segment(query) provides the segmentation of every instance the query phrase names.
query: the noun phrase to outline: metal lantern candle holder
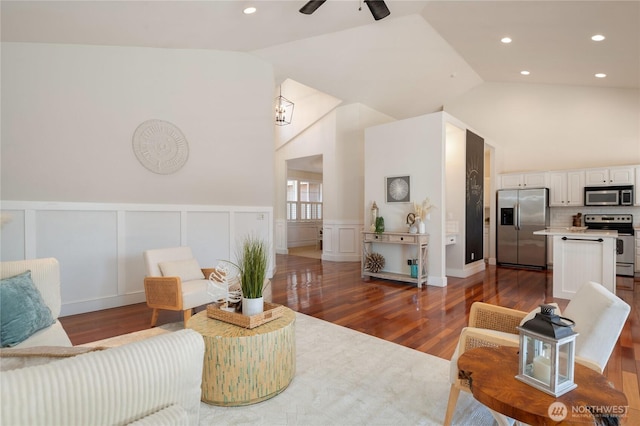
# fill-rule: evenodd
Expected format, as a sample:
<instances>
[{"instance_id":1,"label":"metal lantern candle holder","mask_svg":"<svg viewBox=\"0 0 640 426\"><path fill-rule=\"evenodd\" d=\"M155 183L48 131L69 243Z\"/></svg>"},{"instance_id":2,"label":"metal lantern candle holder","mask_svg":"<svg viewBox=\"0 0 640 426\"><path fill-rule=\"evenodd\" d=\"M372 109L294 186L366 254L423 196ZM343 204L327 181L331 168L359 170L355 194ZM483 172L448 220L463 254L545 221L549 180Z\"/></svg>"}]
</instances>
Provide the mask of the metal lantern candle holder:
<instances>
[{"instance_id":1,"label":"metal lantern candle holder","mask_svg":"<svg viewBox=\"0 0 640 426\"><path fill-rule=\"evenodd\" d=\"M541 312L518 328L520 348L519 355L519 374L515 377L521 381L544 392L557 397L576 388L574 381L575 351L575 341L578 334L572 330L574 322L566 318L562 318L554 314L555 307L551 305L540 305Z\"/></svg>"}]
</instances>

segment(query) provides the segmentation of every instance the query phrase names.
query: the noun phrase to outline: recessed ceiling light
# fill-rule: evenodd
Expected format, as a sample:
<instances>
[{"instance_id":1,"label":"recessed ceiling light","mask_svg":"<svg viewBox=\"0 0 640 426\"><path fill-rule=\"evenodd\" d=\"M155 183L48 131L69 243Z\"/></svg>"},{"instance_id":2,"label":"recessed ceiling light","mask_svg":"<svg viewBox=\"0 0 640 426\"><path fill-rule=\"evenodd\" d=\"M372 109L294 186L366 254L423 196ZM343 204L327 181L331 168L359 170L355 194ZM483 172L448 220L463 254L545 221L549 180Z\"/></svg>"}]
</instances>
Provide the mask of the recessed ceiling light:
<instances>
[{"instance_id":1,"label":"recessed ceiling light","mask_svg":"<svg viewBox=\"0 0 640 426\"><path fill-rule=\"evenodd\" d=\"M248 7L243 10L244 15L245 14L252 14L256 12L258 10L254 7Z\"/></svg>"},{"instance_id":2,"label":"recessed ceiling light","mask_svg":"<svg viewBox=\"0 0 640 426\"><path fill-rule=\"evenodd\" d=\"M597 73L596 72L595 77L600 78L605 78L607 75L604 73Z\"/></svg>"},{"instance_id":3,"label":"recessed ceiling light","mask_svg":"<svg viewBox=\"0 0 640 426\"><path fill-rule=\"evenodd\" d=\"M594 41L601 41L605 40L605 36L600 34L595 34L597 35L594 35L590 38Z\"/></svg>"},{"instance_id":4,"label":"recessed ceiling light","mask_svg":"<svg viewBox=\"0 0 640 426\"><path fill-rule=\"evenodd\" d=\"M526 70L524 70L520 72L520 74L525 76L530 75L530 72Z\"/></svg>"},{"instance_id":5,"label":"recessed ceiling light","mask_svg":"<svg viewBox=\"0 0 640 426\"><path fill-rule=\"evenodd\" d=\"M509 37L503 37L501 40L502 43L507 44L511 43L512 41L513 40Z\"/></svg>"}]
</instances>

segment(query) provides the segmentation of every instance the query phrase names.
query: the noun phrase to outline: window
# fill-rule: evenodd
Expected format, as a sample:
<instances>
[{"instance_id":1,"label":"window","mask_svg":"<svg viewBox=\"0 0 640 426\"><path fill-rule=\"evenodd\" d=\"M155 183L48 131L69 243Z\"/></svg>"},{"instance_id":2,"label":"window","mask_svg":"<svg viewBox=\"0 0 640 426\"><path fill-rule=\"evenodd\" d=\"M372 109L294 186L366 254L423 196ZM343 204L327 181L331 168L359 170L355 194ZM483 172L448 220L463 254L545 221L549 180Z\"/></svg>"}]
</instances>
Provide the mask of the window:
<instances>
[{"instance_id":1,"label":"window","mask_svg":"<svg viewBox=\"0 0 640 426\"><path fill-rule=\"evenodd\" d=\"M308 180L290 179L287 182L287 221L301 221L322 220L322 183Z\"/></svg>"}]
</instances>

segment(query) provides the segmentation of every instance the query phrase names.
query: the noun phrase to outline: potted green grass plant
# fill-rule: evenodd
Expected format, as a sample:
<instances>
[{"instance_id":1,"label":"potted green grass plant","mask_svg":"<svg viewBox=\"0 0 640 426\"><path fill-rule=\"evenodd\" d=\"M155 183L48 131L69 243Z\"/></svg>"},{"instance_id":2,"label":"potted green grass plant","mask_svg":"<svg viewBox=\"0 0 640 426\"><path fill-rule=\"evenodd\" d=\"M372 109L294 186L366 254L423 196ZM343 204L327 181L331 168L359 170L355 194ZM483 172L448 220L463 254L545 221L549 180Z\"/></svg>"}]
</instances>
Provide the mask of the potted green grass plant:
<instances>
[{"instance_id":1,"label":"potted green grass plant","mask_svg":"<svg viewBox=\"0 0 640 426\"><path fill-rule=\"evenodd\" d=\"M250 316L263 312L264 307L263 294L263 287L266 276L269 254L266 243L255 235L250 235L245 238L237 255L237 267L239 271L243 299L242 300L242 314Z\"/></svg>"}]
</instances>

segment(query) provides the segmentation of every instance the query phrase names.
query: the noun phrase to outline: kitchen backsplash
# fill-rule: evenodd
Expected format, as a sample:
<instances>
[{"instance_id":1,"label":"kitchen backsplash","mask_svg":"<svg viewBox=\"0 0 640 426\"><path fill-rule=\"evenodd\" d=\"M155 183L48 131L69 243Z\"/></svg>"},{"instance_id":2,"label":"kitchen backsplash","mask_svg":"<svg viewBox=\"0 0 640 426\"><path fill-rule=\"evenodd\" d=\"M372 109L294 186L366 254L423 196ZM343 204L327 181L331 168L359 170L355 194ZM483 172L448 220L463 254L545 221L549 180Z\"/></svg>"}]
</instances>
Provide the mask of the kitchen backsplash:
<instances>
[{"instance_id":1,"label":"kitchen backsplash","mask_svg":"<svg viewBox=\"0 0 640 426\"><path fill-rule=\"evenodd\" d=\"M570 227L573 223L573 216L582 213L582 224L584 227L584 216L587 214L633 214L633 227L640 227L640 207L635 206L627 207L581 207L550 207L550 227Z\"/></svg>"}]
</instances>

